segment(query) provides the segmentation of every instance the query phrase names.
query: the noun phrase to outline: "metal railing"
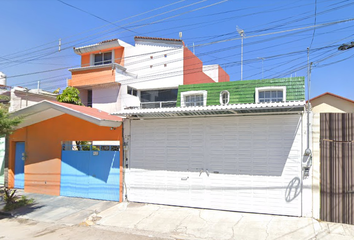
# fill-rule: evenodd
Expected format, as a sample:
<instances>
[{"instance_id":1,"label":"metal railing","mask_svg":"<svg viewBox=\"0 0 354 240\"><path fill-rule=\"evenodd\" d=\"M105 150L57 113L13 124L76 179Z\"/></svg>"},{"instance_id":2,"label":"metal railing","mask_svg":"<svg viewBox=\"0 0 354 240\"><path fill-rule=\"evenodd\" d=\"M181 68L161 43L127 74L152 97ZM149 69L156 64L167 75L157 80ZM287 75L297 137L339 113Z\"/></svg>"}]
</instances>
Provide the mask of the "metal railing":
<instances>
[{"instance_id":1,"label":"metal railing","mask_svg":"<svg viewBox=\"0 0 354 240\"><path fill-rule=\"evenodd\" d=\"M141 109L152 108L165 108L176 107L176 105L177 101L159 101L157 102L141 102L140 107Z\"/></svg>"},{"instance_id":2,"label":"metal railing","mask_svg":"<svg viewBox=\"0 0 354 240\"><path fill-rule=\"evenodd\" d=\"M89 144L81 145L83 144L78 145L74 144L62 144L62 150L65 151L118 151L120 150L120 146L118 145L93 145Z\"/></svg>"}]
</instances>

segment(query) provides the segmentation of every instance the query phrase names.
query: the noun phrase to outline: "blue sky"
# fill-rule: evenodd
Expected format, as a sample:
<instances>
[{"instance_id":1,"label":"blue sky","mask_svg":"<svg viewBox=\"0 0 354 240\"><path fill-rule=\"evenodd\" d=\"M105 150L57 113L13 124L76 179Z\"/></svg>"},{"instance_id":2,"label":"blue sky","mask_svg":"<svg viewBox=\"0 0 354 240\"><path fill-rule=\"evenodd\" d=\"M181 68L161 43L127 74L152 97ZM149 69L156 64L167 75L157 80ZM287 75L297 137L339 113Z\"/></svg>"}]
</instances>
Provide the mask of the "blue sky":
<instances>
[{"instance_id":1,"label":"blue sky","mask_svg":"<svg viewBox=\"0 0 354 240\"><path fill-rule=\"evenodd\" d=\"M354 18L354 0L278 0L270 1L250 0L246 1L236 0L118 0L33 0L0 0L0 6L2 13L0 28L1 33L0 44L0 71L8 75L8 85L36 88L39 80L43 89L52 91L59 87L63 89L66 85L66 79L71 77L68 68L77 67L80 63L80 57L74 53L72 48L115 38L134 44L134 36L144 36L168 38L179 38L179 32L183 32L184 43L193 51L193 43L195 54L206 64L220 64L230 76L231 81L240 80L240 62L241 42L236 27L244 30L246 35L244 42L244 61L243 80L297 76L307 76L307 48L310 47L310 60L313 64L311 79L311 98L328 91L354 100L353 62L354 48L344 51L337 51L340 44L354 42L354 21L335 24L328 23ZM57 51L59 38L62 42L61 51ZM312 29L315 23L321 26Z\"/></svg>"}]
</instances>

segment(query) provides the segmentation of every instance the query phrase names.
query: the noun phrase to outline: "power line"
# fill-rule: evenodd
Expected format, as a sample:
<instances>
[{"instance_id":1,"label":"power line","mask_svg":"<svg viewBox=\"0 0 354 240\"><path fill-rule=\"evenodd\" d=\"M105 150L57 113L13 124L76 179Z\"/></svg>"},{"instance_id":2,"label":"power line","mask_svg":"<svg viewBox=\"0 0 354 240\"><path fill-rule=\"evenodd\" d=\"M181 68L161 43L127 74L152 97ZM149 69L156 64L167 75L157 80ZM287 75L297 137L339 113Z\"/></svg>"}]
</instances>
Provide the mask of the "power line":
<instances>
[{"instance_id":1,"label":"power line","mask_svg":"<svg viewBox=\"0 0 354 240\"><path fill-rule=\"evenodd\" d=\"M316 27L323 27L330 26L336 24L353 21L354 19L354 18L350 18L352 19L347 19L333 22L304 27L274 32L261 34L257 35L250 35L243 37L248 39L251 38L260 37L272 35L277 34L285 33L289 32L302 30L309 29ZM61 68L48 70L22 74L12 76L8 76L8 78L13 78L22 76L31 75L48 72L56 71L66 69L71 67L67 67L65 68ZM199 47L204 46L221 43L231 41L239 40L241 38L239 37L235 38L234 38L206 43L195 45L195 47ZM77 65L73 67L77 67L79 65Z\"/></svg>"},{"instance_id":2,"label":"power line","mask_svg":"<svg viewBox=\"0 0 354 240\"><path fill-rule=\"evenodd\" d=\"M61 0L57 0L58 2L62 2L61 3L78 10L82 12L86 13L96 18L113 25L117 27L119 27L131 32L138 33L135 31L133 31L125 27L117 25L116 24L101 17L89 12L77 7L76 7Z\"/></svg>"}]
</instances>

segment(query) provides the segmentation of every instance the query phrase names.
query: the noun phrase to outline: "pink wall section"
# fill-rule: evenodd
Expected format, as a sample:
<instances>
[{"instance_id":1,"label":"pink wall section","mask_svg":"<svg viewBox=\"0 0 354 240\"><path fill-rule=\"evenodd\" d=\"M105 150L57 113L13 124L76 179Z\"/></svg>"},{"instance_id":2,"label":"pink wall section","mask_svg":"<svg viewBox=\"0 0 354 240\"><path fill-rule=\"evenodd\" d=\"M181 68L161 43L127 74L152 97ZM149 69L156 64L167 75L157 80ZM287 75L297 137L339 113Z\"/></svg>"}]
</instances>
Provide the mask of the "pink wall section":
<instances>
[{"instance_id":1,"label":"pink wall section","mask_svg":"<svg viewBox=\"0 0 354 240\"><path fill-rule=\"evenodd\" d=\"M183 84L185 85L190 84L209 83L213 83L214 81L208 76L203 72L203 64L201 60L192 53L189 49L185 47L184 50L183 76Z\"/></svg>"},{"instance_id":2,"label":"pink wall section","mask_svg":"<svg viewBox=\"0 0 354 240\"><path fill-rule=\"evenodd\" d=\"M228 82L230 81L230 77L229 76L225 71L224 69L219 66L218 70L219 82Z\"/></svg>"}]
</instances>

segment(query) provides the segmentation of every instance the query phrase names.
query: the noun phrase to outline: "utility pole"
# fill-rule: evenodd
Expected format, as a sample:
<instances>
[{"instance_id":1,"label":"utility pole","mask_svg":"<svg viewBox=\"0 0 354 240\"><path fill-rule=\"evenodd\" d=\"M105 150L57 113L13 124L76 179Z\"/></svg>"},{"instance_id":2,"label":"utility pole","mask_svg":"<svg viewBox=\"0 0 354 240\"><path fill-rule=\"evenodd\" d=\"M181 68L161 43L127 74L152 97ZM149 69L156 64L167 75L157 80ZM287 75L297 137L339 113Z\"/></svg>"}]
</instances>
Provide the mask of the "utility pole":
<instances>
[{"instance_id":1,"label":"utility pole","mask_svg":"<svg viewBox=\"0 0 354 240\"><path fill-rule=\"evenodd\" d=\"M311 64L309 60L310 58L310 48L307 48L307 88L308 92L307 101L307 147L306 151L309 150L310 152L310 114L311 108L310 97L310 93L311 75L311 69L312 61Z\"/></svg>"},{"instance_id":2,"label":"utility pole","mask_svg":"<svg viewBox=\"0 0 354 240\"><path fill-rule=\"evenodd\" d=\"M37 84L37 93L39 93L40 87L40 81L38 81Z\"/></svg>"},{"instance_id":3,"label":"utility pole","mask_svg":"<svg viewBox=\"0 0 354 240\"><path fill-rule=\"evenodd\" d=\"M240 29L237 26L237 30L239 34L241 37L241 82L243 79L243 41L244 37L245 33L244 35L244 30Z\"/></svg>"}]
</instances>

